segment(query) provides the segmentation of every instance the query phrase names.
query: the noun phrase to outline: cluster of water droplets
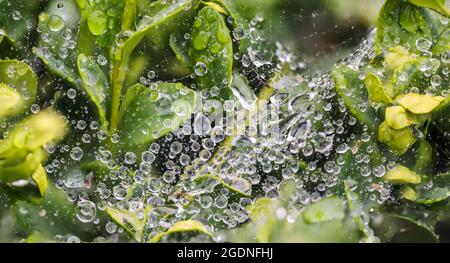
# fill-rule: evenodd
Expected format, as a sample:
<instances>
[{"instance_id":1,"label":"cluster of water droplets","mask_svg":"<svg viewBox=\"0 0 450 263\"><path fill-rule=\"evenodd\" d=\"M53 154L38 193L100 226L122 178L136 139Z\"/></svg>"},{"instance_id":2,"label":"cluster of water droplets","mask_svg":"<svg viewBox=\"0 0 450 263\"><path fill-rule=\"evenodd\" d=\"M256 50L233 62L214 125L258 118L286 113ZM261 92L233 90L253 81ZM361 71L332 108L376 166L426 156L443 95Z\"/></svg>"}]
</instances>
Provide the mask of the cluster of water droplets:
<instances>
[{"instance_id":1,"label":"cluster of water droplets","mask_svg":"<svg viewBox=\"0 0 450 263\"><path fill-rule=\"evenodd\" d=\"M45 150L50 154L57 152L63 157L53 158L46 166L46 171L56 177L56 186L66 191L68 199L77 204L77 218L84 223L99 223L98 211L113 207L135 213L140 220L146 218L151 237L184 219L197 219L212 229L226 227L232 228L248 220L246 207L262 196L277 197L281 186L288 181L295 182L296 190L291 197L291 205L303 207L330 194L332 188L338 184L341 171L347 163L345 156L350 152L355 155L356 166L352 167L367 184L366 189L353 189L368 192L370 199L382 203L390 198L391 186L382 182L371 183L397 165L394 161L383 159L381 164L375 166L371 165L372 142L376 140L369 132L368 127L360 124L349 112L342 99L336 93L334 83L329 75L290 74L280 76L272 85L274 90L264 106L271 122L246 127L244 134L234 135L232 130L226 128L227 119L214 120L212 116L216 105L207 100L219 96L220 88L214 87L201 94L205 111L195 113L191 120L180 128L155 141L143 153L126 152L118 155L105 146L93 146L109 141L113 144L120 144L120 137L117 133L108 137L96 121L71 120L72 127L81 135L75 144L47 145ZM243 68L259 68L270 65L277 70L286 64L294 71L302 71L306 65L284 46L277 42L276 56L279 64L274 66L269 51L250 47L242 54L234 53L234 58L240 61ZM235 80L232 89L236 99L223 102L224 112L256 109L257 93ZM70 50L76 47L75 33L65 26L64 20L56 15L49 15L47 24L51 32L59 33L64 42L57 55L64 59ZM373 49L373 34L342 63L355 70L364 67L375 55ZM236 41L248 37L253 44L265 40L255 27L264 20L260 17L255 17L247 31L240 27L231 33ZM93 158L107 168L103 171L95 170L89 172L77 167L95 147ZM420 68L425 74L450 61L450 53L444 52L440 61L432 58ZM150 88L157 75L153 69L140 78L140 82ZM416 41L416 48L424 53L429 52L432 41L422 38ZM429 93L433 93L442 82L441 76L431 74ZM194 68L195 76L204 76L209 70L204 63L198 62ZM112 235L124 230L110 220L105 227L106 232ZM124 32L116 37L116 45L121 47L133 32ZM148 27L156 18L143 17L137 29ZM66 91L67 98L74 101L80 99L75 89L71 88ZM102 67L108 63L107 58L99 54L95 59ZM51 44L52 37L44 32L42 42ZM51 48L43 48L44 56L52 57ZM362 126L363 133L355 133L351 127ZM63 237L68 242L76 242L78 237ZM39 112L37 103L30 108L33 113ZM191 37L188 33L181 42L188 43ZM369 105L358 105L363 113ZM20 14L13 13L14 20L21 19ZM444 67L441 73L448 74L448 67ZM406 81L408 76L399 76L400 80ZM153 207L146 216L146 207ZM361 142L356 146L351 146L354 141Z\"/></svg>"}]
</instances>

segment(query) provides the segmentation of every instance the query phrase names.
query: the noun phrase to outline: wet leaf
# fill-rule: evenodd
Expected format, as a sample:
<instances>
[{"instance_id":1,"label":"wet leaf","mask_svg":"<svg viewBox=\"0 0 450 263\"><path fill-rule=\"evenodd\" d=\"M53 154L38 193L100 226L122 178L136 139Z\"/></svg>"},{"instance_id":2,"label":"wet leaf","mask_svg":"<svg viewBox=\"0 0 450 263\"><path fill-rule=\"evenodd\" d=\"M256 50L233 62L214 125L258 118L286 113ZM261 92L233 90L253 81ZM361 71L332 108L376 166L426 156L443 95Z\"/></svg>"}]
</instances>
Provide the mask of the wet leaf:
<instances>
[{"instance_id":1,"label":"wet leaf","mask_svg":"<svg viewBox=\"0 0 450 263\"><path fill-rule=\"evenodd\" d=\"M354 116L361 122L369 127L374 127L379 121L377 117L376 113L373 108L369 105L368 100L368 95L363 83L358 78L359 72L351 69L345 66L341 66L333 71L332 75L335 82L337 92L344 101L345 104L353 116Z\"/></svg>"},{"instance_id":2,"label":"wet leaf","mask_svg":"<svg viewBox=\"0 0 450 263\"><path fill-rule=\"evenodd\" d=\"M109 103L109 85L107 77L106 77L98 64L92 58L87 56L83 54L79 54L77 62L79 72L84 85L84 89L89 96L92 101L96 106L104 129L107 130L108 129L107 120L107 114Z\"/></svg>"},{"instance_id":3,"label":"wet leaf","mask_svg":"<svg viewBox=\"0 0 450 263\"><path fill-rule=\"evenodd\" d=\"M152 238L149 242L153 243L157 243L158 242L164 237L175 233L186 232L195 232L204 234L212 237L212 233L201 223L197 221L193 220L189 220L185 221L181 221L177 222L168 230L159 234Z\"/></svg>"},{"instance_id":4,"label":"wet leaf","mask_svg":"<svg viewBox=\"0 0 450 263\"><path fill-rule=\"evenodd\" d=\"M424 9L404 1L398 0L389 0L386 1L379 14L377 22L377 29L375 43L375 51L379 53L392 47L400 45L408 45L412 50L416 51L416 40L419 38L433 39L433 34L431 26L427 21L427 16Z\"/></svg>"},{"instance_id":5,"label":"wet leaf","mask_svg":"<svg viewBox=\"0 0 450 263\"><path fill-rule=\"evenodd\" d=\"M392 128L398 130L402 129L411 125L415 125L420 124L418 118L414 115L408 112L401 106L392 106L386 108L385 117L385 122Z\"/></svg>"},{"instance_id":6,"label":"wet leaf","mask_svg":"<svg viewBox=\"0 0 450 263\"><path fill-rule=\"evenodd\" d=\"M447 0L407 0L410 2L414 4L415 5L423 7L430 8L448 17L450 17L450 11L448 7L447 9L445 2Z\"/></svg>"},{"instance_id":7,"label":"wet leaf","mask_svg":"<svg viewBox=\"0 0 450 263\"><path fill-rule=\"evenodd\" d=\"M222 16L216 9L206 5L198 14L193 26L192 34L192 39L189 51L191 66L197 76L196 81L200 90L207 89L216 86L223 90L222 95L225 99L230 94L229 89L232 79L233 53L233 47L230 32Z\"/></svg>"},{"instance_id":8,"label":"wet leaf","mask_svg":"<svg viewBox=\"0 0 450 263\"><path fill-rule=\"evenodd\" d=\"M0 107L0 119L4 119L6 117L19 114L26 112L35 101L37 94L37 76L27 64L16 60L4 60L0 62L0 97L2 104Z\"/></svg>"},{"instance_id":9,"label":"wet leaf","mask_svg":"<svg viewBox=\"0 0 450 263\"><path fill-rule=\"evenodd\" d=\"M392 92L389 92L391 95L387 95L387 92L384 87L380 79L375 74L371 73L369 73L366 77L364 81L364 83L367 89L369 97L369 99L371 102L387 104L391 103L392 100L391 100Z\"/></svg>"},{"instance_id":10,"label":"wet leaf","mask_svg":"<svg viewBox=\"0 0 450 263\"><path fill-rule=\"evenodd\" d=\"M385 213L376 217L372 222L376 222L373 225L377 236L379 236L382 242L403 243L433 243L437 242L438 237L433 231L430 227L425 224L408 217L392 214Z\"/></svg>"},{"instance_id":11,"label":"wet leaf","mask_svg":"<svg viewBox=\"0 0 450 263\"><path fill-rule=\"evenodd\" d=\"M398 155L402 155L415 143L416 139L409 127L397 130L390 128L387 122L383 122L378 129L378 140L384 143L388 146L390 150Z\"/></svg>"},{"instance_id":12,"label":"wet leaf","mask_svg":"<svg viewBox=\"0 0 450 263\"><path fill-rule=\"evenodd\" d=\"M421 203L428 205L446 200L450 195L450 173L446 173L440 174L429 177L429 181L425 181L415 187L416 194L415 203Z\"/></svg>"},{"instance_id":13,"label":"wet leaf","mask_svg":"<svg viewBox=\"0 0 450 263\"><path fill-rule=\"evenodd\" d=\"M419 184L421 181L421 177L406 167L401 165L399 165L394 168L386 172L386 173L383 177L383 179L391 183L396 184Z\"/></svg>"},{"instance_id":14,"label":"wet leaf","mask_svg":"<svg viewBox=\"0 0 450 263\"><path fill-rule=\"evenodd\" d=\"M398 104L402 106L406 109L413 113L418 114L426 114L431 112L441 103L446 99L441 96L433 96L426 94L407 93L409 94L399 95L395 100Z\"/></svg>"},{"instance_id":15,"label":"wet leaf","mask_svg":"<svg viewBox=\"0 0 450 263\"><path fill-rule=\"evenodd\" d=\"M124 97L120 110L120 126L121 144L123 148L132 149L143 148L151 142L173 131L189 120L194 109L194 105L196 97L196 93L179 83L153 83L154 90L145 87L139 84L129 88Z\"/></svg>"},{"instance_id":16,"label":"wet leaf","mask_svg":"<svg viewBox=\"0 0 450 263\"><path fill-rule=\"evenodd\" d=\"M332 220L339 220L343 219L345 215L344 212L344 208L342 202L339 198L335 197L330 197L321 200L308 206L302 213L303 218L306 223L311 224L324 222Z\"/></svg>"},{"instance_id":17,"label":"wet leaf","mask_svg":"<svg viewBox=\"0 0 450 263\"><path fill-rule=\"evenodd\" d=\"M40 192L41 196L44 196L47 190L48 184L47 178L47 174L43 166L41 165L37 167L37 168L32 175L32 179L34 180L38 187Z\"/></svg>"}]
</instances>

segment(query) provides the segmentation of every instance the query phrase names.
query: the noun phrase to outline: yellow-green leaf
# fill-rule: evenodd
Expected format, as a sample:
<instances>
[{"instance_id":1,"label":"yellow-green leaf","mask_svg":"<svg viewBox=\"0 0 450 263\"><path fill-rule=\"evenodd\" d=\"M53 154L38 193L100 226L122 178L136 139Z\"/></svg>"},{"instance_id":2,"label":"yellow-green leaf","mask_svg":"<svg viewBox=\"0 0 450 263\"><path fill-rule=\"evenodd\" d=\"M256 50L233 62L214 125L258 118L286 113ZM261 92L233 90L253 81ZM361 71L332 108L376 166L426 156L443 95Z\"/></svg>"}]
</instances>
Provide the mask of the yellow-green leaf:
<instances>
[{"instance_id":1,"label":"yellow-green leaf","mask_svg":"<svg viewBox=\"0 0 450 263\"><path fill-rule=\"evenodd\" d=\"M387 181L391 183L398 184L419 184L421 181L421 177L414 172L412 171L408 168L402 165L397 165L394 169L390 170L385 174L383 178Z\"/></svg>"},{"instance_id":2,"label":"yellow-green leaf","mask_svg":"<svg viewBox=\"0 0 450 263\"><path fill-rule=\"evenodd\" d=\"M412 187L405 185L402 191L402 197L407 200L411 201L415 201L417 197L417 195L415 191Z\"/></svg>"},{"instance_id":3,"label":"yellow-green leaf","mask_svg":"<svg viewBox=\"0 0 450 263\"><path fill-rule=\"evenodd\" d=\"M390 48L389 49L385 56L385 64L387 69L394 69L411 61L414 59L414 56L409 53L403 46L398 46Z\"/></svg>"},{"instance_id":4,"label":"yellow-green leaf","mask_svg":"<svg viewBox=\"0 0 450 263\"><path fill-rule=\"evenodd\" d=\"M445 98L441 96L433 96L426 94L409 93L407 94L401 95L396 98L397 103L413 113L418 114L426 114L432 112L439 104L445 100Z\"/></svg>"},{"instance_id":5,"label":"yellow-green leaf","mask_svg":"<svg viewBox=\"0 0 450 263\"><path fill-rule=\"evenodd\" d=\"M385 116L385 120L388 125L392 128L398 130L402 129L411 125L418 124L419 124L419 122L416 117L412 114L408 112L401 106L393 106L391 107L387 107L386 109Z\"/></svg>"},{"instance_id":6,"label":"yellow-green leaf","mask_svg":"<svg viewBox=\"0 0 450 263\"><path fill-rule=\"evenodd\" d=\"M37 185L41 196L44 196L47 190L47 188L48 184L46 171L42 165L41 163L35 171L32 176L32 178Z\"/></svg>"},{"instance_id":7,"label":"yellow-green leaf","mask_svg":"<svg viewBox=\"0 0 450 263\"><path fill-rule=\"evenodd\" d=\"M0 118L3 118L13 114L17 112L22 106L24 102L23 98L22 97L16 90L9 86L3 83L0 83Z\"/></svg>"},{"instance_id":8,"label":"yellow-green leaf","mask_svg":"<svg viewBox=\"0 0 450 263\"><path fill-rule=\"evenodd\" d=\"M403 154L415 143L416 139L412 132L410 128L407 127L399 130L392 129L385 120L379 127L378 130L378 140L383 143L384 143L389 147L391 151L399 155Z\"/></svg>"},{"instance_id":9,"label":"yellow-green leaf","mask_svg":"<svg viewBox=\"0 0 450 263\"><path fill-rule=\"evenodd\" d=\"M144 211L144 219L139 219L136 214L131 212L127 210L110 207L107 207L105 211L117 224L129 233L138 241L142 241L143 233L145 226L146 221L146 217L149 211ZM150 209L150 207L147 208Z\"/></svg>"}]
</instances>

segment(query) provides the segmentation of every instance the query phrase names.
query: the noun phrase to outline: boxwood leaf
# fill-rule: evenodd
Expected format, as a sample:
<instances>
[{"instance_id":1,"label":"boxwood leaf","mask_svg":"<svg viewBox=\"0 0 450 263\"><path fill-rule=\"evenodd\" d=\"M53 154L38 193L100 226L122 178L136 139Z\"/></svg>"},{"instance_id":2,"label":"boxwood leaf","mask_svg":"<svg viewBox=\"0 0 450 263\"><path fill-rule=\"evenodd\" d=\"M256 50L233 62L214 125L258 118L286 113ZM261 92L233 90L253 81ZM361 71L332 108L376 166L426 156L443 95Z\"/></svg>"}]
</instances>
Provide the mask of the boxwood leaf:
<instances>
[{"instance_id":1,"label":"boxwood leaf","mask_svg":"<svg viewBox=\"0 0 450 263\"><path fill-rule=\"evenodd\" d=\"M400 45L408 45L412 50L417 51L416 40L420 38L425 38L429 40L433 38L432 26L429 22L428 24L426 11L422 8L401 0L387 0L380 11L377 22L377 28L375 42L375 51L379 53L392 47Z\"/></svg>"},{"instance_id":2,"label":"boxwood leaf","mask_svg":"<svg viewBox=\"0 0 450 263\"><path fill-rule=\"evenodd\" d=\"M193 3L193 0L177 0L169 4L165 4L159 9L153 13L151 17L145 15L138 23L136 31L127 30L118 34L115 41L114 60L113 70L111 74L112 82L111 111L111 117L110 130L112 131L116 130L119 120L119 111L123 85L126 78L126 72L128 68L130 56L133 51L140 42L148 33L156 28L161 27L167 22L171 21L184 11ZM159 5L161 1L157 1L151 4Z\"/></svg>"},{"instance_id":3,"label":"boxwood leaf","mask_svg":"<svg viewBox=\"0 0 450 263\"><path fill-rule=\"evenodd\" d=\"M450 173L448 172L446 173L440 174L433 176L431 176L429 181L425 181L415 187L416 194L415 203L431 204L445 200L450 196ZM431 180L432 184L429 184Z\"/></svg>"},{"instance_id":4,"label":"boxwood leaf","mask_svg":"<svg viewBox=\"0 0 450 263\"><path fill-rule=\"evenodd\" d=\"M98 111L99 116L105 130L108 128L107 121L107 113L109 102L109 83L107 78L96 61L89 57L84 54L80 54L77 59L78 69L82 80L84 85L84 89L89 96L92 101L96 106Z\"/></svg>"},{"instance_id":5,"label":"boxwood leaf","mask_svg":"<svg viewBox=\"0 0 450 263\"><path fill-rule=\"evenodd\" d=\"M47 190L48 185L47 176L46 170L44 168L41 163L41 165L39 165L32 175L32 178L37 185L41 196L44 196Z\"/></svg>"},{"instance_id":6,"label":"boxwood leaf","mask_svg":"<svg viewBox=\"0 0 450 263\"><path fill-rule=\"evenodd\" d=\"M402 165L399 165L394 168L386 172L386 173L383 177L383 179L391 183L396 184L419 184L421 181L421 177L414 172L412 171L408 168Z\"/></svg>"},{"instance_id":7,"label":"boxwood leaf","mask_svg":"<svg viewBox=\"0 0 450 263\"><path fill-rule=\"evenodd\" d=\"M427 94L423 94L409 93L398 96L395 100L398 104L402 106L406 109L413 113L418 114L426 114L431 112L441 103L446 99L441 96L434 96Z\"/></svg>"},{"instance_id":8,"label":"boxwood leaf","mask_svg":"<svg viewBox=\"0 0 450 263\"><path fill-rule=\"evenodd\" d=\"M387 104L391 103L392 100L391 100L392 92L388 92L391 93L390 95L386 94L388 93L385 89L379 77L372 73L369 73L366 77L364 81L364 83L366 87L368 92L369 98L371 102Z\"/></svg>"},{"instance_id":9,"label":"boxwood leaf","mask_svg":"<svg viewBox=\"0 0 450 263\"><path fill-rule=\"evenodd\" d=\"M184 221L181 221L177 222L171 227L167 231L160 233L154 237L149 241L152 243L156 243L160 241L163 237L176 233L183 232L196 232L204 234L209 236L212 237L212 234L203 224L198 221L192 220L188 220Z\"/></svg>"},{"instance_id":10,"label":"boxwood leaf","mask_svg":"<svg viewBox=\"0 0 450 263\"><path fill-rule=\"evenodd\" d=\"M76 67L77 53L73 51L76 50L78 38L77 37L79 12L73 1L66 1L63 8L51 7L44 12L40 14L38 27L41 32L41 36L37 46L33 48L33 53L43 61L51 71L75 87L82 88L82 83L78 76ZM56 1L52 3L56 5Z\"/></svg>"},{"instance_id":11,"label":"boxwood leaf","mask_svg":"<svg viewBox=\"0 0 450 263\"><path fill-rule=\"evenodd\" d=\"M415 156L416 156L414 165L412 168L412 170L420 174L426 174L428 171L432 162L432 157L433 151L432 147L426 140L422 139L418 142L418 147L416 151Z\"/></svg>"},{"instance_id":12,"label":"boxwood leaf","mask_svg":"<svg viewBox=\"0 0 450 263\"><path fill-rule=\"evenodd\" d=\"M230 93L229 86L232 80L233 54L233 46L230 32L226 24L222 15L215 9L208 5L200 10L193 25L191 45L190 44L189 54L191 65L197 77L196 82L200 90L207 89L216 86L222 89L222 97L227 98Z\"/></svg>"},{"instance_id":13,"label":"boxwood leaf","mask_svg":"<svg viewBox=\"0 0 450 263\"><path fill-rule=\"evenodd\" d=\"M390 106L392 107L387 107L385 113L385 120L387 124L390 127L394 129L399 130L414 124L420 124L420 122L416 116L406 111L406 109L401 106Z\"/></svg>"},{"instance_id":14,"label":"boxwood leaf","mask_svg":"<svg viewBox=\"0 0 450 263\"><path fill-rule=\"evenodd\" d=\"M445 2L447 0L407 0L410 2L414 4L415 5L432 9L448 17L450 17L450 9L446 7Z\"/></svg>"},{"instance_id":15,"label":"boxwood leaf","mask_svg":"<svg viewBox=\"0 0 450 263\"><path fill-rule=\"evenodd\" d=\"M309 224L326 222L332 220L339 220L343 219L345 215L344 211L344 207L341 200L338 197L334 196L332 197L325 198L315 203L313 203L303 210L302 215L305 222Z\"/></svg>"},{"instance_id":16,"label":"boxwood leaf","mask_svg":"<svg viewBox=\"0 0 450 263\"><path fill-rule=\"evenodd\" d=\"M140 84L130 87L124 96L120 111L120 123L119 127L121 138L121 146L125 149L141 149L154 140L159 138L176 129L186 122L190 118L193 111L196 98L196 93L179 83L170 83L160 82L151 84L152 88L148 88Z\"/></svg>"},{"instance_id":17,"label":"boxwood leaf","mask_svg":"<svg viewBox=\"0 0 450 263\"><path fill-rule=\"evenodd\" d=\"M379 120L374 109L368 104L368 94L361 80L358 79L360 72L352 69L346 66L340 66L332 72L332 76L334 80L336 86L336 90L340 97L343 99L346 106L352 115L356 117L361 122L369 127L369 130L373 131L373 127L376 127Z\"/></svg>"},{"instance_id":18,"label":"boxwood leaf","mask_svg":"<svg viewBox=\"0 0 450 263\"><path fill-rule=\"evenodd\" d=\"M394 214L390 213L384 213L378 216L377 220L372 220L374 229L376 234L380 238L382 242L403 243L409 243L418 242L423 243L425 242L430 243L434 243L438 241L438 237L430 227L425 224L408 217Z\"/></svg>"},{"instance_id":19,"label":"boxwood leaf","mask_svg":"<svg viewBox=\"0 0 450 263\"><path fill-rule=\"evenodd\" d=\"M378 128L378 140L384 143L388 146L391 151L398 155L404 154L416 141L416 139L411 129L408 127L399 130L391 129L385 120Z\"/></svg>"},{"instance_id":20,"label":"boxwood leaf","mask_svg":"<svg viewBox=\"0 0 450 263\"><path fill-rule=\"evenodd\" d=\"M29 24L34 23L34 15L39 7L44 1L40 0L33 1L21 0L5 0L0 2L0 9L3 12L0 12L0 31L3 31L9 40L16 44L23 45L29 35L30 29L28 28ZM18 19L13 19L13 14L16 17L21 17Z\"/></svg>"},{"instance_id":21,"label":"boxwood leaf","mask_svg":"<svg viewBox=\"0 0 450 263\"><path fill-rule=\"evenodd\" d=\"M0 180L4 182L13 182L22 179L29 179L41 163L45 158L45 154L42 148L45 144L58 141L66 134L66 122L64 118L58 114L50 110L46 110L34 115L32 115L25 119L10 131L7 137L0 141Z\"/></svg>"},{"instance_id":22,"label":"boxwood leaf","mask_svg":"<svg viewBox=\"0 0 450 263\"><path fill-rule=\"evenodd\" d=\"M37 76L27 64L16 60L5 60L0 62L0 89L2 104L0 112L0 119L12 115L23 113L29 109L31 105L35 102L37 93Z\"/></svg>"},{"instance_id":23,"label":"boxwood leaf","mask_svg":"<svg viewBox=\"0 0 450 263\"><path fill-rule=\"evenodd\" d=\"M105 211L116 223L134 237L137 241L142 242L143 234L145 228L146 220L148 214L151 207L147 206L144 212L144 218L140 219L138 218L137 213L133 213L127 210L111 207L107 207Z\"/></svg>"}]
</instances>

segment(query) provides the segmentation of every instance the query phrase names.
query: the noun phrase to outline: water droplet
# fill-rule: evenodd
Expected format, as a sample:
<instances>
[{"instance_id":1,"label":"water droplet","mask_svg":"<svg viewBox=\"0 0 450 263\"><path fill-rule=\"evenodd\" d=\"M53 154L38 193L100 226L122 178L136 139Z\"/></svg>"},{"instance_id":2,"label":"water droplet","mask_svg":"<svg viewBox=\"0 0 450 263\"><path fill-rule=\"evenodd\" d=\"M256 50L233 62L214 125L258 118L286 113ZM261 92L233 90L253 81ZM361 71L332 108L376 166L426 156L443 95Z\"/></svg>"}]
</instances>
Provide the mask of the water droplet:
<instances>
[{"instance_id":1,"label":"water droplet","mask_svg":"<svg viewBox=\"0 0 450 263\"><path fill-rule=\"evenodd\" d=\"M87 21L90 32L94 35L99 36L104 34L107 30L108 19L105 13L104 13L100 11L94 11L88 15Z\"/></svg>"},{"instance_id":2,"label":"water droplet","mask_svg":"<svg viewBox=\"0 0 450 263\"><path fill-rule=\"evenodd\" d=\"M288 107L289 111L293 113L302 113L306 112L310 105L309 96L306 94L300 94L294 98L289 102Z\"/></svg>"},{"instance_id":3,"label":"water droplet","mask_svg":"<svg viewBox=\"0 0 450 263\"><path fill-rule=\"evenodd\" d=\"M96 207L94 203L90 201L86 200L81 200L83 201L78 202L76 210L77 210L77 217L80 221L84 223L88 223L93 221L96 215Z\"/></svg>"},{"instance_id":4,"label":"water droplet","mask_svg":"<svg viewBox=\"0 0 450 263\"><path fill-rule=\"evenodd\" d=\"M75 99L77 95L77 91L75 89L71 88L67 91L67 97L70 99Z\"/></svg>"},{"instance_id":5,"label":"water droplet","mask_svg":"<svg viewBox=\"0 0 450 263\"><path fill-rule=\"evenodd\" d=\"M424 51L424 52L429 50L432 44L433 43L429 40L425 38L420 38L416 40L416 48L420 51Z\"/></svg>"},{"instance_id":6,"label":"water droplet","mask_svg":"<svg viewBox=\"0 0 450 263\"><path fill-rule=\"evenodd\" d=\"M194 133L200 136L208 135L211 130L211 123L209 119L202 113L201 113L196 116L196 117L193 124L194 126Z\"/></svg>"},{"instance_id":7,"label":"water droplet","mask_svg":"<svg viewBox=\"0 0 450 263\"><path fill-rule=\"evenodd\" d=\"M37 114L35 113L39 113L40 109L40 106L37 104L32 104L31 107L31 112Z\"/></svg>"},{"instance_id":8,"label":"water droplet","mask_svg":"<svg viewBox=\"0 0 450 263\"><path fill-rule=\"evenodd\" d=\"M99 65L103 65L102 66L107 64L107 60L105 56L101 55L100 54L97 58L97 61Z\"/></svg>"},{"instance_id":9,"label":"water droplet","mask_svg":"<svg viewBox=\"0 0 450 263\"><path fill-rule=\"evenodd\" d=\"M71 150L70 154L71 158L76 161L82 160L81 159L83 156L83 152L81 148L79 147L75 147Z\"/></svg>"},{"instance_id":10,"label":"water droplet","mask_svg":"<svg viewBox=\"0 0 450 263\"><path fill-rule=\"evenodd\" d=\"M207 66L202 62L197 62L194 68L194 71L196 75L200 77L206 75L208 71Z\"/></svg>"},{"instance_id":11,"label":"water droplet","mask_svg":"<svg viewBox=\"0 0 450 263\"><path fill-rule=\"evenodd\" d=\"M12 14L12 18L15 20L19 20L23 17L22 16L20 12L16 10L16 12L15 10Z\"/></svg>"},{"instance_id":12,"label":"water droplet","mask_svg":"<svg viewBox=\"0 0 450 263\"><path fill-rule=\"evenodd\" d=\"M57 32L63 29L65 25L65 21L60 16L56 15L51 15L48 22L49 29L54 32Z\"/></svg>"},{"instance_id":13,"label":"water droplet","mask_svg":"<svg viewBox=\"0 0 450 263\"><path fill-rule=\"evenodd\" d=\"M124 159L126 164L134 164L136 161L137 157L135 153L133 152L127 152Z\"/></svg>"},{"instance_id":14,"label":"water droplet","mask_svg":"<svg viewBox=\"0 0 450 263\"><path fill-rule=\"evenodd\" d=\"M290 132L289 132L287 140L288 142L296 140L303 140L306 138L309 128L310 124L309 126L308 122L301 122L291 128Z\"/></svg>"}]
</instances>

